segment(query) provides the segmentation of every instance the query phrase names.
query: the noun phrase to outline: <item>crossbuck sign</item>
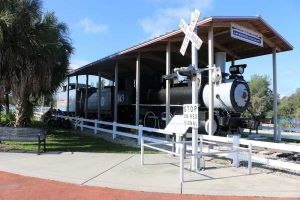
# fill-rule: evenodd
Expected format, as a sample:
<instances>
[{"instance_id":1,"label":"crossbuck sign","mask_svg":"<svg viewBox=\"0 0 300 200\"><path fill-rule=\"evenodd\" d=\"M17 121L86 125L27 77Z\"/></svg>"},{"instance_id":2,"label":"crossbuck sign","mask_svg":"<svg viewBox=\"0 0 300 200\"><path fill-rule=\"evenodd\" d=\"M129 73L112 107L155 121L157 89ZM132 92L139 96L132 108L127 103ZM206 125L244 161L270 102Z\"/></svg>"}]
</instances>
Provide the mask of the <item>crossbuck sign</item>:
<instances>
[{"instance_id":1,"label":"crossbuck sign","mask_svg":"<svg viewBox=\"0 0 300 200\"><path fill-rule=\"evenodd\" d=\"M185 37L180 50L180 53L184 56L185 53L188 46L190 40L194 45L199 50L202 44L202 41L194 31L199 17L200 15L200 11L196 9L191 15L191 21L189 25L182 19L181 20L179 25L180 29L184 32L185 36Z\"/></svg>"}]
</instances>

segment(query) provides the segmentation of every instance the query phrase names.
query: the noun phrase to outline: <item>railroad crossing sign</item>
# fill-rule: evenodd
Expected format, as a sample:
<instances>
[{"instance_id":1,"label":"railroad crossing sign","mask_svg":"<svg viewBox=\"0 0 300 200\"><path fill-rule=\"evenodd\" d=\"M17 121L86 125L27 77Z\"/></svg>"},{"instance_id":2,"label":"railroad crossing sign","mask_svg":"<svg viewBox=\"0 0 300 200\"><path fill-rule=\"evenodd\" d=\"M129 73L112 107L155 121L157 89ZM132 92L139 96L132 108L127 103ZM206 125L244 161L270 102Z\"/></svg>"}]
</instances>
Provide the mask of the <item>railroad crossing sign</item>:
<instances>
[{"instance_id":1,"label":"railroad crossing sign","mask_svg":"<svg viewBox=\"0 0 300 200\"><path fill-rule=\"evenodd\" d=\"M194 31L199 17L200 15L200 11L196 9L195 10L191 15L191 21L189 25L182 19L180 21L179 27L185 34L185 35L180 51L180 53L184 56L190 40L196 47L199 50L202 44L202 41Z\"/></svg>"}]
</instances>

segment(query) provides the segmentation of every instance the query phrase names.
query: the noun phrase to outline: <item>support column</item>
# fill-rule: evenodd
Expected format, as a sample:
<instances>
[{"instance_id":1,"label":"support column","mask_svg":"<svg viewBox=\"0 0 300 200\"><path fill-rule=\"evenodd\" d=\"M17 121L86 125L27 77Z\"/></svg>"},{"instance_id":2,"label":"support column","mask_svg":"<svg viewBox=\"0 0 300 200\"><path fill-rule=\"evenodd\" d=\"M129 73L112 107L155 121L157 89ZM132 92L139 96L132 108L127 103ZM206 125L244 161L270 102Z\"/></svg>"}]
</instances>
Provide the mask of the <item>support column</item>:
<instances>
[{"instance_id":1,"label":"support column","mask_svg":"<svg viewBox=\"0 0 300 200\"><path fill-rule=\"evenodd\" d=\"M67 115L69 115L69 91L70 81L70 77L68 77L67 80Z\"/></svg>"},{"instance_id":2,"label":"support column","mask_svg":"<svg viewBox=\"0 0 300 200\"><path fill-rule=\"evenodd\" d=\"M166 126L169 123L170 119L170 80L166 80ZM168 41L166 51L166 75L168 75L170 74L171 62L171 46L170 41Z\"/></svg>"},{"instance_id":3,"label":"support column","mask_svg":"<svg viewBox=\"0 0 300 200\"><path fill-rule=\"evenodd\" d=\"M101 85L101 75L99 71L98 73L98 88L97 92L98 91L97 95L98 95L97 103L98 107L98 119L100 122L101 118L101 88L102 90Z\"/></svg>"},{"instance_id":4,"label":"support column","mask_svg":"<svg viewBox=\"0 0 300 200\"><path fill-rule=\"evenodd\" d=\"M75 91L76 89L75 96L75 117L77 117L77 105L78 99L77 99L78 85L78 75L76 75L76 80Z\"/></svg>"},{"instance_id":5,"label":"support column","mask_svg":"<svg viewBox=\"0 0 300 200\"><path fill-rule=\"evenodd\" d=\"M273 92L274 96L273 107L273 112L274 128L274 138L275 140L279 139L277 137L277 67L276 52L276 48L273 48L272 56L273 68Z\"/></svg>"},{"instance_id":6,"label":"support column","mask_svg":"<svg viewBox=\"0 0 300 200\"><path fill-rule=\"evenodd\" d=\"M198 79L199 78L195 77L192 82L192 104L198 104L198 95L199 91L198 86ZM192 128L192 154L196 154L198 151L198 128ZM194 44L192 42L192 50L191 48L192 56L192 64L193 66L197 71L198 67L198 50ZM195 156L193 156L192 159L192 170L197 170L198 168L198 158ZM195 32L197 35L197 29L196 27Z\"/></svg>"},{"instance_id":7,"label":"support column","mask_svg":"<svg viewBox=\"0 0 300 200\"><path fill-rule=\"evenodd\" d=\"M235 65L235 60L233 60L235 59L231 60L231 64L232 66Z\"/></svg>"},{"instance_id":8,"label":"support column","mask_svg":"<svg viewBox=\"0 0 300 200\"><path fill-rule=\"evenodd\" d=\"M88 78L89 78L87 74L86 76L86 80L85 95L85 109L84 107L85 111L85 118L89 117L88 116Z\"/></svg>"},{"instance_id":9,"label":"support column","mask_svg":"<svg viewBox=\"0 0 300 200\"><path fill-rule=\"evenodd\" d=\"M117 122L118 116L118 83L119 85L118 80L118 60L115 65L115 81L114 96L114 121Z\"/></svg>"},{"instance_id":10,"label":"support column","mask_svg":"<svg viewBox=\"0 0 300 200\"><path fill-rule=\"evenodd\" d=\"M135 121L135 125L139 125L139 112L140 96L140 53L138 53L136 61L136 79L135 83L136 89L136 107L135 111L136 111Z\"/></svg>"},{"instance_id":11,"label":"support column","mask_svg":"<svg viewBox=\"0 0 300 200\"><path fill-rule=\"evenodd\" d=\"M209 135L213 136L213 132L214 128L213 126L214 114L214 87L212 79L212 70L209 70ZM211 27L209 28L208 39L208 46L209 64L209 68L212 68L214 65L214 44L213 31L213 27Z\"/></svg>"}]
</instances>

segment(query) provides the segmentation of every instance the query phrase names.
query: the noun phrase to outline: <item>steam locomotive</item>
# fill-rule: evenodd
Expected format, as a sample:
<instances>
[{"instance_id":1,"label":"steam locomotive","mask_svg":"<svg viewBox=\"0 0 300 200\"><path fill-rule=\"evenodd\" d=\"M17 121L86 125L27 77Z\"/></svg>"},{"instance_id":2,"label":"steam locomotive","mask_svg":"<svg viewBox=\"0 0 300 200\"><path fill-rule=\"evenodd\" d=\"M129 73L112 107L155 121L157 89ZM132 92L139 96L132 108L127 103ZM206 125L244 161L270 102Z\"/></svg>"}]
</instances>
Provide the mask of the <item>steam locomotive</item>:
<instances>
[{"instance_id":1,"label":"steam locomotive","mask_svg":"<svg viewBox=\"0 0 300 200\"><path fill-rule=\"evenodd\" d=\"M247 109L250 99L250 92L249 87L242 75L247 65L232 65L229 70L230 74L222 72L222 81L219 85L214 85L214 128L213 132L237 132L242 128L257 129L258 123L254 118L245 118L241 117L241 113ZM164 128L166 116L165 109L166 94L165 83L165 79L162 78L164 74L156 73L141 74L140 101L140 124L149 127ZM128 76L124 77L119 77L119 88L117 101L118 103L118 122L134 124L135 114L135 77ZM98 93L97 88L89 86L87 96L85 86L81 83L76 91L75 84L69 84L69 113L74 113L76 105L78 115L84 116L85 98L88 98L88 102L87 111L89 118L97 118L98 106ZM175 115L183 114L182 105L191 103L192 92L191 81L189 78L178 80L170 80L171 84L170 93L170 118ZM207 71L201 74L201 83L199 87L199 133L208 133L208 102L209 96L208 75ZM102 119L113 120L114 94L114 86L108 86L101 89L100 111ZM67 91L65 86L63 91L57 93L57 108L66 113Z\"/></svg>"}]
</instances>

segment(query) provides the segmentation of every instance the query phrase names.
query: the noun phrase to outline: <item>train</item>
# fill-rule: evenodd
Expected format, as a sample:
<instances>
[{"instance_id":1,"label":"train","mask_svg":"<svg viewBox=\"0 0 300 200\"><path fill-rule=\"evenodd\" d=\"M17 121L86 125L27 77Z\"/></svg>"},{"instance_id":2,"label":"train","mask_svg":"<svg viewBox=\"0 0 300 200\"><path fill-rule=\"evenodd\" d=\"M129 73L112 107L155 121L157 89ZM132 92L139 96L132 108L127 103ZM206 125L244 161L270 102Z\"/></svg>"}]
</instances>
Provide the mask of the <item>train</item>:
<instances>
[{"instance_id":1,"label":"train","mask_svg":"<svg viewBox=\"0 0 300 200\"><path fill-rule=\"evenodd\" d=\"M232 65L229 69L229 73L222 72L222 82L214 85L214 125L215 129L212 131L216 134L224 132L240 132L240 130L245 128L255 130L259 123L255 118L246 118L242 117L242 113L247 110L250 100L250 91L249 86L242 76L247 65ZM165 79L163 74L154 72L141 75L140 98L140 116L139 123L147 127L160 128L165 128L166 124L166 113L165 111L166 97ZM75 84L69 84L69 110L68 114L74 114L76 106L78 116L85 116L85 99L87 98L87 112L88 118L98 118L98 102L100 103L100 107L101 119L113 121L114 97L114 86L108 86L101 88L100 97L100 101L98 101L98 88L89 86L87 96L85 85L79 84L76 90ZM118 122L131 124L135 124L135 77L131 76L119 77L119 88L117 93L118 113ZM181 79L170 79L170 117L171 119L174 115L183 115L183 104L188 104L192 103L192 87L190 78L185 78ZM208 75L207 70L201 74L201 82L199 88L199 94L198 98L199 104L198 118L199 122L199 133L204 134L208 133L208 103L209 96ZM66 114L67 108L67 88L65 85L62 90L56 94L57 108Z\"/></svg>"}]
</instances>

